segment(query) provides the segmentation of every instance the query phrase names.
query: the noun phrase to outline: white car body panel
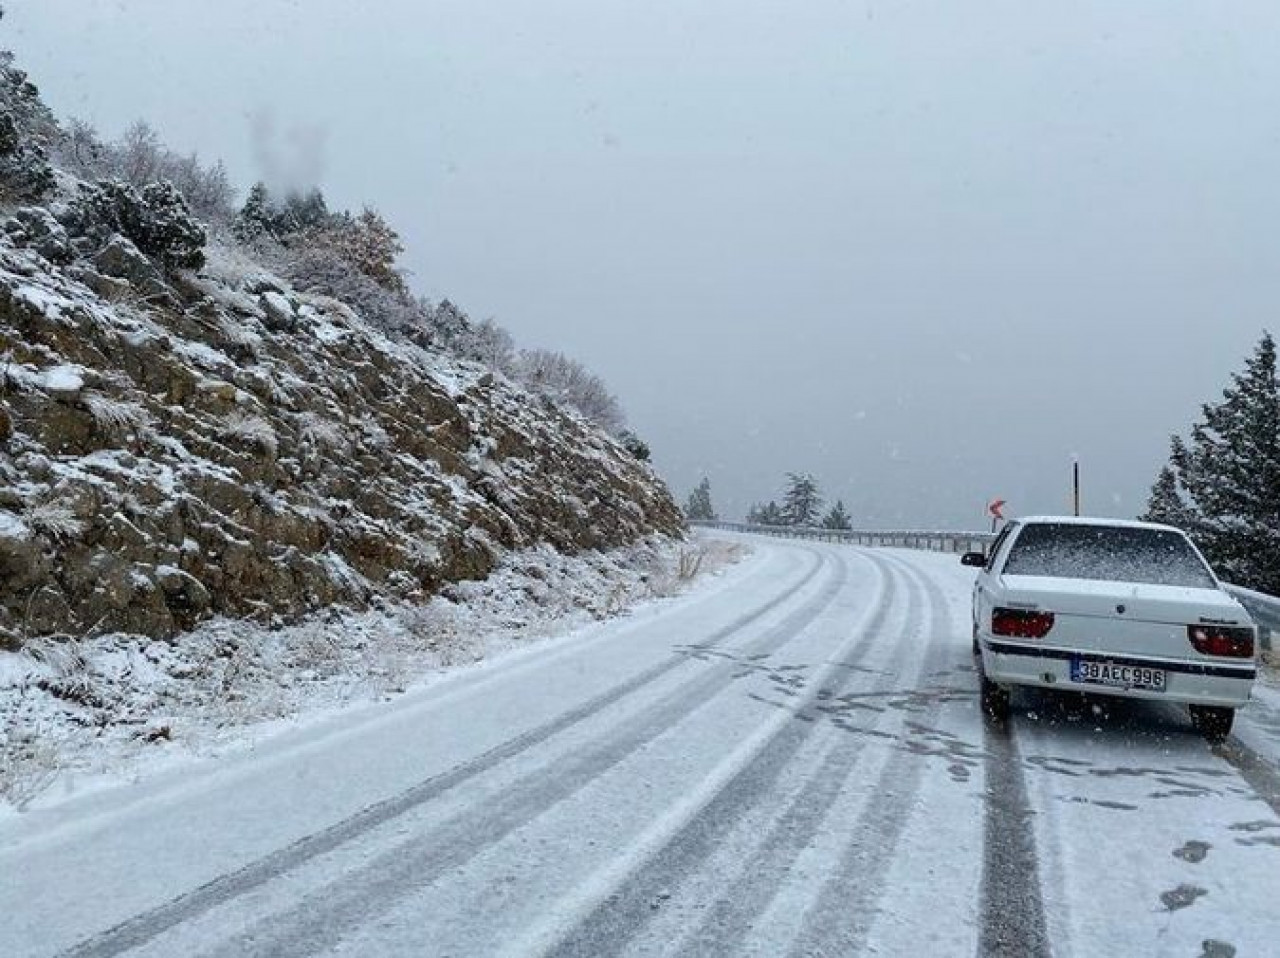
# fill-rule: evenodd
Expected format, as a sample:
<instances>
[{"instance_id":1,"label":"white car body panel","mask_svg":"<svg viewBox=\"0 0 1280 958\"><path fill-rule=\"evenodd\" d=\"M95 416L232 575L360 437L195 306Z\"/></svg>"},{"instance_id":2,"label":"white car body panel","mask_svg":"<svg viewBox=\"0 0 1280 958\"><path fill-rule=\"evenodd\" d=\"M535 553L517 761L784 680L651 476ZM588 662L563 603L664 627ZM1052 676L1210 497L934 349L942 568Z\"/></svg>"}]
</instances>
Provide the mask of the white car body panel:
<instances>
[{"instance_id":1,"label":"white car body panel","mask_svg":"<svg viewBox=\"0 0 1280 958\"><path fill-rule=\"evenodd\" d=\"M987 678L1002 686L1024 685L1189 704L1236 708L1248 702L1257 670L1257 648L1250 659L1205 655L1196 650L1188 638L1187 626L1208 623L1252 628L1253 624L1243 606L1216 584L1206 588L1104 580L1001 574L1022 530L1037 522L1168 528L1144 524L1048 518L1020 520L992 558L995 562L979 573L974 592L974 634ZM1073 680L1072 661L1163 671L1165 687L1158 689L1113 686ZM1054 613L1053 627L1040 639L993 635L992 612L997 608ZM1107 675L1147 679L1150 673L1108 668Z\"/></svg>"}]
</instances>

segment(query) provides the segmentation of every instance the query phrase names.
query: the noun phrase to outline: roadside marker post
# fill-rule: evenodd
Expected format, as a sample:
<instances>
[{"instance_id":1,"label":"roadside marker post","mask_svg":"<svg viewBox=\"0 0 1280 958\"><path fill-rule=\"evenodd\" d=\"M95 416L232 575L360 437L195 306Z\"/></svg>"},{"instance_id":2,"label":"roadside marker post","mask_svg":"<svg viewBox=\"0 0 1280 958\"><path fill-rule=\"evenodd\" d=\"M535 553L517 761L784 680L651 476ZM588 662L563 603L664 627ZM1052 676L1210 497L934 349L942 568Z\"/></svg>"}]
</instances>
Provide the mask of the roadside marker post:
<instances>
[{"instance_id":1,"label":"roadside marker post","mask_svg":"<svg viewBox=\"0 0 1280 958\"><path fill-rule=\"evenodd\" d=\"M992 518L992 533L996 532L998 522L1004 520L1003 510L1006 500L999 498L995 498L989 503L987 508Z\"/></svg>"}]
</instances>

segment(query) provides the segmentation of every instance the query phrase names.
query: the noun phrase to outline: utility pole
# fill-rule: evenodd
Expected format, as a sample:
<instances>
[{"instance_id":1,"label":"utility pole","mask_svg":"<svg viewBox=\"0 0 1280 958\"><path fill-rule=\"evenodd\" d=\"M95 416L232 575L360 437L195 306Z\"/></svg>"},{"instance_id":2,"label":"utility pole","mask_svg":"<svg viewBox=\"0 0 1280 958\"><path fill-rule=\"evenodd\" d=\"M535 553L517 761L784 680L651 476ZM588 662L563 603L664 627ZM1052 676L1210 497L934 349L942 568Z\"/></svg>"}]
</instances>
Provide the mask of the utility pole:
<instances>
[{"instance_id":1,"label":"utility pole","mask_svg":"<svg viewBox=\"0 0 1280 958\"><path fill-rule=\"evenodd\" d=\"M1078 518L1081 514L1080 468L1078 458L1073 460L1073 497L1074 515Z\"/></svg>"}]
</instances>

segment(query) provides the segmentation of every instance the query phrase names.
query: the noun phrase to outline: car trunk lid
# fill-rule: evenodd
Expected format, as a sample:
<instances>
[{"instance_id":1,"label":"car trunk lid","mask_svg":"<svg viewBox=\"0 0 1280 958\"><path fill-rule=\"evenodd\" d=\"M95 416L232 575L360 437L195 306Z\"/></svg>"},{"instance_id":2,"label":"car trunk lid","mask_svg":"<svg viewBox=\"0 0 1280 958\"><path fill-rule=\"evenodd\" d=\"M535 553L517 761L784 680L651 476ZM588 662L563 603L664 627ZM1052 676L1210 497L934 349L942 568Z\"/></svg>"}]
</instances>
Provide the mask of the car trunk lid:
<instances>
[{"instance_id":1,"label":"car trunk lid","mask_svg":"<svg viewBox=\"0 0 1280 958\"><path fill-rule=\"evenodd\" d=\"M1043 643L1086 651L1196 660L1206 659L1191 646L1187 633L1187 625L1208 624L1251 626L1247 613L1234 599L1220 589L1036 576L1007 575L1003 577L1004 601L1012 608L1054 612L1055 622Z\"/></svg>"}]
</instances>

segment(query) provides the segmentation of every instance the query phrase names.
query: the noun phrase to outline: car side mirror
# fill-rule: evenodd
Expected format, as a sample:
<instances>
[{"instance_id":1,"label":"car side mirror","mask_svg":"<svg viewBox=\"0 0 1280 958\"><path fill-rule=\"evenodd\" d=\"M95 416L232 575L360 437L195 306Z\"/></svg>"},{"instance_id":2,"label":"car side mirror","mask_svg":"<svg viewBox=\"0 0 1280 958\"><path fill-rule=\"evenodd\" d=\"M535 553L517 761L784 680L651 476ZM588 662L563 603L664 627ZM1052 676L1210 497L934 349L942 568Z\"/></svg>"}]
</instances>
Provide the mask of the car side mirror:
<instances>
[{"instance_id":1,"label":"car side mirror","mask_svg":"<svg viewBox=\"0 0 1280 958\"><path fill-rule=\"evenodd\" d=\"M980 568L985 567L987 563L987 559L984 553L978 552L971 552L961 555L961 564L965 566L976 567Z\"/></svg>"}]
</instances>

